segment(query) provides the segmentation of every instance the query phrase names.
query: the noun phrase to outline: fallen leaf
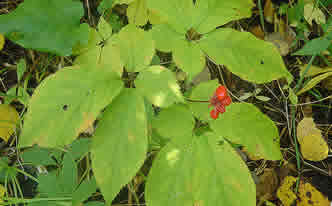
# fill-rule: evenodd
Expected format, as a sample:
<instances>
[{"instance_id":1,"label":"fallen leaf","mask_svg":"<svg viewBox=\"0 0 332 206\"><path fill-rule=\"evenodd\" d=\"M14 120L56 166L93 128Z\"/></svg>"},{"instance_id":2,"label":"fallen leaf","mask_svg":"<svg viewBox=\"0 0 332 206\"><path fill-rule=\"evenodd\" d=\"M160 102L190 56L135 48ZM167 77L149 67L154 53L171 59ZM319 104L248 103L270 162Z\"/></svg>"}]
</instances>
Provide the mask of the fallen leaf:
<instances>
[{"instance_id":1,"label":"fallen leaf","mask_svg":"<svg viewBox=\"0 0 332 206\"><path fill-rule=\"evenodd\" d=\"M309 183L307 182L300 181L299 185L298 198L296 195L294 191L293 191L295 187L296 182L296 178L292 176L287 176L284 180L282 184L279 188L277 193L277 197L280 199L284 206L291 206L295 205L300 206L330 206L330 203L327 197L325 197L314 187Z\"/></svg>"},{"instance_id":2,"label":"fallen leaf","mask_svg":"<svg viewBox=\"0 0 332 206\"><path fill-rule=\"evenodd\" d=\"M266 0L264 7L264 16L266 21L270 23L273 23L274 11L273 2L272 4L271 0Z\"/></svg>"},{"instance_id":3,"label":"fallen leaf","mask_svg":"<svg viewBox=\"0 0 332 206\"><path fill-rule=\"evenodd\" d=\"M0 185L0 203L4 202L3 201L2 198L4 195L6 191L5 187L1 184Z\"/></svg>"},{"instance_id":4,"label":"fallen leaf","mask_svg":"<svg viewBox=\"0 0 332 206\"><path fill-rule=\"evenodd\" d=\"M326 196L325 198L321 192L320 192L314 187L309 183L303 183L301 180L299 187L299 198L297 206L330 206L330 203Z\"/></svg>"},{"instance_id":5,"label":"fallen leaf","mask_svg":"<svg viewBox=\"0 0 332 206\"><path fill-rule=\"evenodd\" d=\"M295 193L294 193L292 189L294 184L296 183L296 178L292 176L287 176L283 181L277 192L277 197L280 199L284 206L292 206L295 202L297 198Z\"/></svg>"},{"instance_id":6,"label":"fallen leaf","mask_svg":"<svg viewBox=\"0 0 332 206\"><path fill-rule=\"evenodd\" d=\"M278 184L278 177L274 169L273 169L267 168L269 169L265 169L263 174L260 176L259 177L259 181L257 185L256 186L256 195L259 199L266 200L272 200L274 192L277 190Z\"/></svg>"},{"instance_id":7,"label":"fallen leaf","mask_svg":"<svg viewBox=\"0 0 332 206\"><path fill-rule=\"evenodd\" d=\"M5 104L1 104L0 107L0 138L7 142L10 137L14 132L16 127L16 125L19 119L19 115L16 110L12 106Z\"/></svg>"},{"instance_id":8,"label":"fallen leaf","mask_svg":"<svg viewBox=\"0 0 332 206\"><path fill-rule=\"evenodd\" d=\"M280 55L284 56L288 54L289 52L289 45L283 36L278 32L273 32L275 33L268 34L265 38L265 40L270 42L274 44L277 48L279 51Z\"/></svg>"},{"instance_id":9,"label":"fallen leaf","mask_svg":"<svg viewBox=\"0 0 332 206\"><path fill-rule=\"evenodd\" d=\"M314 19L316 23L319 24L325 24L326 21L324 13L316 6L312 3L309 3L304 6L304 17L307 22L312 26L312 22Z\"/></svg>"},{"instance_id":10,"label":"fallen leaf","mask_svg":"<svg viewBox=\"0 0 332 206\"><path fill-rule=\"evenodd\" d=\"M303 158L312 161L320 161L328 157L328 146L321 134L321 132L316 126L312 118L307 118L307 117L300 121L300 122L297 127L297 138L301 147L301 152L303 156Z\"/></svg>"},{"instance_id":11,"label":"fallen leaf","mask_svg":"<svg viewBox=\"0 0 332 206\"><path fill-rule=\"evenodd\" d=\"M256 25L256 26L250 28L249 31L258 38L262 40L264 40L264 33L260 25Z\"/></svg>"},{"instance_id":12,"label":"fallen leaf","mask_svg":"<svg viewBox=\"0 0 332 206\"><path fill-rule=\"evenodd\" d=\"M0 52L3 48L5 43L5 39L3 35L1 33L0 36Z\"/></svg>"}]
</instances>

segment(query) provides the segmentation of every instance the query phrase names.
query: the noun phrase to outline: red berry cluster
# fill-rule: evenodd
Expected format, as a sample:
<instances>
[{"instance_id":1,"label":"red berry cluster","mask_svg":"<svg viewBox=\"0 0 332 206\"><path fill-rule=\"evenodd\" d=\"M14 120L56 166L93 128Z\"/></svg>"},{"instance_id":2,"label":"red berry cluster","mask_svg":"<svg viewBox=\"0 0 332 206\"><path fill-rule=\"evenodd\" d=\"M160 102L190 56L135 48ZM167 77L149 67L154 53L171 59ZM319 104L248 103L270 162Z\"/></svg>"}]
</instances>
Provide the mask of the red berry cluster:
<instances>
[{"instance_id":1,"label":"red berry cluster","mask_svg":"<svg viewBox=\"0 0 332 206\"><path fill-rule=\"evenodd\" d=\"M223 114L226 110L225 109L226 106L230 105L232 101L230 97L227 93L227 89L223 86L219 86L216 90L213 96L210 100L210 103L209 108L211 105L215 107L210 113L211 118L216 119L218 118L219 114L219 113Z\"/></svg>"}]
</instances>

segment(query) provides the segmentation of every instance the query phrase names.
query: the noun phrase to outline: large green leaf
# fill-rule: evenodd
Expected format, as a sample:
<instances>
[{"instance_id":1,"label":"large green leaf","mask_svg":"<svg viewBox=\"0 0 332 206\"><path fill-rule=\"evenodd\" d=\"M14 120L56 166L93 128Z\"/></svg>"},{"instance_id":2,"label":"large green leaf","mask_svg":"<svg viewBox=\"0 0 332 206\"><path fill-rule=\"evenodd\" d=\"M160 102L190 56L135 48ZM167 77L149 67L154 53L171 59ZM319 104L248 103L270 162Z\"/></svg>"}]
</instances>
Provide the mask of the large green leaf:
<instances>
[{"instance_id":1,"label":"large green leaf","mask_svg":"<svg viewBox=\"0 0 332 206\"><path fill-rule=\"evenodd\" d=\"M171 206L216 205L249 206L254 206L256 201L255 196L255 186L248 168L233 148L225 141L220 146L215 134L207 134L202 136L196 137L181 138L171 142L163 148L154 161L147 180L145 195L147 205Z\"/></svg>"},{"instance_id":2,"label":"large green leaf","mask_svg":"<svg viewBox=\"0 0 332 206\"><path fill-rule=\"evenodd\" d=\"M288 80L289 84L292 80L292 76L287 70L277 49L273 44L258 39L248 32L241 32L231 29L219 29L205 36L199 43L199 44L203 51L213 59L218 64L226 65L229 70L243 79L246 80L258 83L264 83L284 77Z\"/></svg>"},{"instance_id":3,"label":"large green leaf","mask_svg":"<svg viewBox=\"0 0 332 206\"><path fill-rule=\"evenodd\" d=\"M79 42L83 43L88 40L88 25L84 24L80 25L80 19L84 13L82 3L76 1L60 0L35 0L31 1L25 1L19 5L17 9L6 15L0 15L0 33L4 33L10 39L24 47L43 51L54 52L60 55L65 56L72 54L72 49L75 44Z\"/></svg>"},{"instance_id":4,"label":"large green leaf","mask_svg":"<svg viewBox=\"0 0 332 206\"><path fill-rule=\"evenodd\" d=\"M57 179L57 184L58 184L62 187L64 192L70 194L72 194L75 189L77 186L78 179L77 174L77 166L75 161L73 158L73 157L70 152L67 152L64 156L62 163L62 167L61 170Z\"/></svg>"},{"instance_id":5,"label":"large green leaf","mask_svg":"<svg viewBox=\"0 0 332 206\"><path fill-rule=\"evenodd\" d=\"M176 79L173 73L165 68L161 66L152 66L147 69L141 72L137 78L135 82L138 91L144 96L153 104L160 107L167 107L177 102L184 102L183 96L182 96L179 85L177 84Z\"/></svg>"},{"instance_id":6,"label":"large green leaf","mask_svg":"<svg viewBox=\"0 0 332 206\"><path fill-rule=\"evenodd\" d=\"M327 38L319 37L320 38L316 38L309 41L299 50L292 55L315 55L319 54L327 49L331 44L331 40Z\"/></svg>"},{"instance_id":7,"label":"large green leaf","mask_svg":"<svg viewBox=\"0 0 332 206\"><path fill-rule=\"evenodd\" d=\"M205 65L205 56L204 54L196 43L187 41L188 40L184 40L182 41L178 41L176 47L174 47L173 57L176 64L186 72L188 72L190 78L202 71Z\"/></svg>"},{"instance_id":8,"label":"large green leaf","mask_svg":"<svg viewBox=\"0 0 332 206\"><path fill-rule=\"evenodd\" d=\"M137 94L136 89L124 89L121 93L106 110L102 119L99 123L94 136L91 150L92 156L92 166L98 184L106 201L110 204L122 187L128 183L131 180L142 165L144 161L147 150L147 122L144 101L143 97Z\"/></svg>"},{"instance_id":9,"label":"large green leaf","mask_svg":"<svg viewBox=\"0 0 332 206\"><path fill-rule=\"evenodd\" d=\"M127 14L129 23L132 24L139 25L141 26L146 24L148 20L148 12L146 2L146 0L135 0L135 1L129 4L127 10Z\"/></svg>"},{"instance_id":10,"label":"large green leaf","mask_svg":"<svg viewBox=\"0 0 332 206\"><path fill-rule=\"evenodd\" d=\"M150 63L152 59L155 52L155 45L150 33L138 28L134 24L129 24L120 31L117 40L117 47L119 48L121 59L127 71L132 72L137 72L142 70L146 68Z\"/></svg>"},{"instance_id":11,"label":"large green leaf","mask_svg":"<svg viewBox=\"0 0 332 206\"><path fill-rule=\"evenodd\" d=\"M123 64L120 58L119 50L115 45L115 40L116 35L112 36L112 27L101 17L98 24L97 30L91 29L89 35L89 40L87 45L81 45L81 47L77 48L76 47L76 51L80 55L75 59L74 64L80 65L86 67L96 67L96 65L109 68L115 72L120 76L121 76L123 69Z\"/></svg>"},{"instance_id":12,"label":"large green leaf","mask_svg":"<svg viewBox=\"0 0 332 206\"><path fill-rule=\"evenodd\" d=\"M195 13L197 17L195 19L195 25L194 27L196 31L202 34L206 33L213 30L218 26L223 25L230 21L245 18L251 17L251 9L255 4L250 0L234 0L230 1L224 0L196 0L196 5L195 3L196 8Z\"/></svg>"},{"instance_id":13,"label":"large green leaf","mask_svg":"<svg viewBox=\"0 0 332 206\"><path fill-rule=\"evenodd\" d=\"M175 29L175 31L176 31L183 34L184 35L193 25L193 20L194 8L193 1L191 0L171 0L165 1L159 0L147 0L148 9L149 8L158 11L159 15L163 18L167 19L167 20L171 27Z\"/></svg>"},{"instance_id":14,"label":"large green leaf","mask_svg":"<svg viewBox=\"0 0 332 206\"><path fill-rule=\"evenodd\" d=\"M152 35L152 38L155 40L156 48L157 49L164 52L169 52L173 51L176 46L177 46L179 41L184 41L185 39L185 35L177 32L173 29L167 24L162 24L158 25L155 25L150 31ZM167 41L164 40L167 39Z\"/></svg>"},{"instance_id":15,"label":"large green leaf","mask_svg":"<svg viewBox=\"0 0 332 206\"><path fill-rule=\"evenodd\" d=\"M25 116L24 126L19 143L20 147L29 146L36 144L46 147L51 147L62 146L70 143L82 132L92 125L100 111L108 105L114 97L118 95L123 86L121 81L115 73L104 67L94 68L85 67L83 68L76 66L69 68L63 68L55 74L50 76L46 79L38 86L30 100L28 111Z\"/></svg>"},{"instance_id":16,"label":"large green leaf","mask_svg":"<svg viewBox=\"0 0 332 206\"><path fill-rule=\"evenodd\" d=\"M254 105L246 103L234 103L227 107L226 112L219 116L219 118L211 122L211 127L217 134L226 138L233 142L241 144L247 147L248 151L252 154L256 154L266 159L273 160L280 160L281 156L280 148L279 143L279 135L278 130L273 121L270 119L257 108Z\"/></svg>"},{"instance_id":17,"label":"large green leaf","mask_svg":"<svg viewBox=\"0 0 332 206\"><path fill-rule=\"evenodd\" d=\"M235 0L231 1L209 0L196 0L195 5L192 0L184 0L180 1L176 0L161 1L153 0L147 0L148 9L149 8L157 10L162 17L167 18L168 23L178 32L183 34L187 32L190 28L194 28L198 32L203 34L208 32L214 29L218 26L223 25L230 21L248 17L250 17L251 13L251 9L254 5L251 0Z\"/></svg>"},{"instance_id":18,"label":"large green leaf","mask_svg":"<svg viewBox=\"0 0 332 206\"><path fill-rule=\"evenodd\" d=\"M201 101L209 101L214 94L215 91L219 84L216 80L212 80L214 81L209 81L200 83L197 87L193 89L190 99L189 105L190 105L192 111L196 117L202 120L213 120L210 116L210 112L213 108L214 107L209 107L210 102L198 102Z\"/></svg>"},{"instance_id":19,"label":"large green leaf","mask_svg":"<svg viewBox=\"0 0 332 206\"><path fill-rule=\"evenodd\" d=\"M165 137L176 138L180 138L185 135L187 134L191 134L194 126L194 120L191 112L186 105L180 104L178 104L162 110L158 115L158 116L154 118L152 124L153 128L155 128L161 136Z\"/></svg>"},{"instance_id":20,"label":"large green leaf","mask_svg":"<svg viewBox=\"0 0 332 206\"><path fill-rule=\"evenodd\" d=\"M73 193L72 206L79 206L83 205L81 203L86 200L96 191L97 187L96 183L95 178L91 178L93 179L87 180L87 179L82 182L77 189Z\"/></svg>"}]
</instances>

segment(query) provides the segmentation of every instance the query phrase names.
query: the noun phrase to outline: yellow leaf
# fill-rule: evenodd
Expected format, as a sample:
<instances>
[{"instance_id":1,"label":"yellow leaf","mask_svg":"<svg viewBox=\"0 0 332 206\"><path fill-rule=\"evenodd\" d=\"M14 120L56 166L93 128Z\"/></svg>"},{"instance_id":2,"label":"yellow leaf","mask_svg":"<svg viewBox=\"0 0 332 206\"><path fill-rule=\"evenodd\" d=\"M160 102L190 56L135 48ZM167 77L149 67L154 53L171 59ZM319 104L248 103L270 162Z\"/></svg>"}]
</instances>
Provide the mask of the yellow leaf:
<instances>
[{"instance_id":1,"label":"yellow leaf","mask_svg":"<svg viewBox=\"0 0 332 206\"><path fill-rule=\"evenodd\" d=\"M316 23L319 24L325 24L326 21L324 13L316 6L312 3L309 3L304 6L304 17L309 24L312 25L312 21L315 20Z\"/></svg>"},{"instance_id":2,"label":"yellow leaf","mask_svg":"<svg viewBox=\"0 0 332 206\"><path fill-rule=\"evenodd\" d=\"M293 186L296 182L296 178L291 176L287 176L283 181L277 192L277 197L280 199L284 206L292 206L296 200L297 199L296 195L292 190Z\"/></svg>"},{"instance_id":3,"label":"yellow leaf","mask_svg":"<svg viewBox=\"0 0 332 206\"><path fill-rule=\"evenodd\" d=\"M3 48L5 43L5 39L3 35L1 33L0 36L0 52Z\"/></svg>"},{"instance_id":4,"label":"yellow leaf","mask_svg":"<svg viewBox=\"0 0 332 206\"><path fill-rule=\"evenodd\" d=\"M307 72L304 77L306 77L315 76L319 74L328 72L332 72L332 67L325 68L317 67L319 66L314 66L312 65ZM300 75L302 76L307 66L307 64L306 64L300 67Z\"/></svg>"},{"instance_id":5,"label":"yellow leaf","mask_svg":"<svg viewBox=\"0 0 332 206\"><path fill-rule=\"evenodd\" d=\"M6 191L5 187L1 184L0 185L0 203L3 202L2 198L4 195Z\"/></svg>"},{"instance_id":6,"label":"yellow leaf","mask_svg":"<svg viewBox=\"0 0 332 206\"><path fill-rule=\"evenodd\" d=\"M9 138L13 133L15 131L16 125L19 119L19 115L15 109L9 105L3 104L1 104L0 107L0 138L1 138L6 141L8 141Z\"/></svg>"},{"instance_id":7,"label":"yellow leaf","mask_svg":"<svg viewBox=\"0 0 332 206\"><path fill-rule=\"evenodd\" d=\"M295 205L300 206L330 206L330 204L329 200L325 197L316 189L309 183L306 183L302 181L301 180L299 184L298 199L297 197L293 190L295 187L296 182L296 178L291 176L287 176L282 183L277 192L277 197L280 199L284 206L291 206ZM295 203L296 200L296 205Z\"/></svg>"},{"instance_id":8,"label":"yellow leaf","mask_svg":"<svg viewBox=\"0 0 332 206\"><path fill-rule=\"evenodd\" d=\"M328 72L323 74L322 74L310 80L296 95L299 95L309 90L315 86L323 80L327 78L332 75L332 72Z\"/></svg>"},{"instance_id":9,"label":"yellow leaf","mask_svg":"<svg viewBox=\"0 0 332 206\"><path fill-rule=\"evenodd\" d=\"M316 127L314 122L312 118L305 118L298 124L297 129L297 138L301 147L301 152L303 156L303 158L312 161L319 161L324 159L327 158L328 154L328 146L326 142L323 138L321 134L321 131L317 128Z\"/></svg>"},{"instance_id":10,"label":"yellow leaf","mask_svg":"<svg viewBox=\"0 0 332 206\"><path fill-rule=\"evenodd\" d=\"M299 187L299 197L297 206L330 206L330 204L329 200L325 197L314 187L309 183L303 183L301 180Z\"/></svg>"}]
</instances>

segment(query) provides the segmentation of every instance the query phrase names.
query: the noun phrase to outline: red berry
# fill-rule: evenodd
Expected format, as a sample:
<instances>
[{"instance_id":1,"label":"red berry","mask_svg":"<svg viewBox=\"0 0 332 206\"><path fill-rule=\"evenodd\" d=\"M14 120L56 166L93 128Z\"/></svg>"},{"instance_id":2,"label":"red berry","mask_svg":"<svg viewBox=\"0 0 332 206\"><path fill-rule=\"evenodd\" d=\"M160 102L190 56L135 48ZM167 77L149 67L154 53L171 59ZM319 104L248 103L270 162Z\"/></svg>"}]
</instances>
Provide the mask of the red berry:
<instances>
[{"instance_id":1,"label":"red berry","mask_svg":"<svg viewBox=\"0 0 332 206\"><path fill-rule=\"evenodd\" d=\"M218 100L222 101L227 95L227 89L223 86L219 86L216 90L215 95L217 96Z\"/></svg>"},{"instance_id":2,"label":"red berry","mask_svg":"<svg viewBox=\"0 0 332 206\"><path fill-rule=\"evenodd\" d=\"M212 109L214 110L211 110L210 114L211 118L216 119L217 119L219 115L219 111L216 109Z\"/></svg>"},{"instance_id":3,"label":"red berry","mask_svg":"<svg viewBox=\"0 0 332 206\"><path fill-rule=\"evenodd\" d=\"M223 113L226 111L225 108L225 106L219 103L220 104L217 104L215 108L218 112L222 114Z\"/></svg>"},{"instance_id":4,"label":"red berry","mask_svg":"<svg viewBox=\"0 0 332 206\"><path fill-rule=\"evenodd\" d=\"M226 106L230 105L232 101L230 97L231 96L226 96L225 99L222 100L222 104Z\"/></svg>"}]
</instances>

